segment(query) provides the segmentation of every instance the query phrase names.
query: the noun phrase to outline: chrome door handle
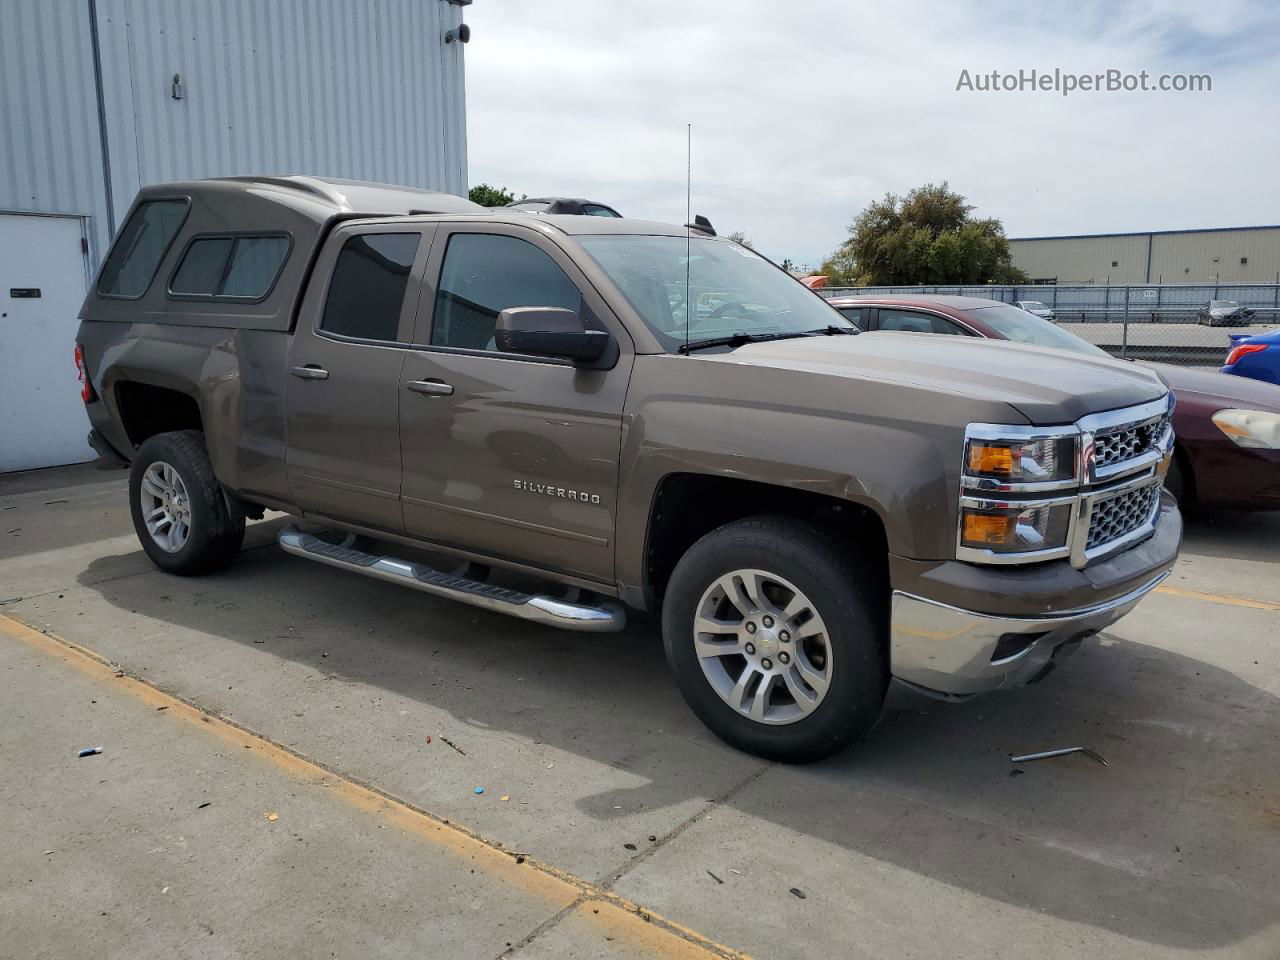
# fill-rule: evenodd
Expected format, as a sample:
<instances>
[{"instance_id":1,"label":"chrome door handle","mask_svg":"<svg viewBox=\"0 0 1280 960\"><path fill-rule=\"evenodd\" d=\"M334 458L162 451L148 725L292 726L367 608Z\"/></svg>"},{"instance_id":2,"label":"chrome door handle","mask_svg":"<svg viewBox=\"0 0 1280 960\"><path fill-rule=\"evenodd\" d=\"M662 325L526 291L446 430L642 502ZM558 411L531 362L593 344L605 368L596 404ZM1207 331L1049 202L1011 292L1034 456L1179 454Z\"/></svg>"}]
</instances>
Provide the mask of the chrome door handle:
<instances>
[{"instance_id":1,"label":"chrome door handle","mask_svg":"<svg viewBox=\"0 0 1280 960\"><path fill-rule=\"evenodd\" d=\"M406 385L410 391L421 394L435 396L451 396L454 392L454 386L438 380L424 380L422 381L409 381Z\"/></svg>"},{"instance_id":2,"label":"chrome door handle","mask_svg":"<svg viewBox=\"0 0 1280 960\"><path fill-rule=\"evenodd\" d=\"M290 369L290 374L301 379L314 380L327 380L329 376L328 370L312 365L307 366L295 366Z\"/></svg>"}]
</instances>

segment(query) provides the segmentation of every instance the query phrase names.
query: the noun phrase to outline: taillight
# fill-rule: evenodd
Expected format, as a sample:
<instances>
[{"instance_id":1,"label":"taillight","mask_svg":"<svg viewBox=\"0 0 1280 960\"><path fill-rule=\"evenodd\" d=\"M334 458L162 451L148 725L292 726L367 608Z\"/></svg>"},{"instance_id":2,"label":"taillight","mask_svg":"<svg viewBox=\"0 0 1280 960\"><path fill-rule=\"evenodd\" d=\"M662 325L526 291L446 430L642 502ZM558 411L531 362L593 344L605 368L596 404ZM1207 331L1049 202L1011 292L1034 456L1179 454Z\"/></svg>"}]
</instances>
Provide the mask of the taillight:
<instances>
[{"instance_id":1,"label":"taillight","mask_svg":"<svg viewBox=\"0 0 1280 960\"><path fill-rule=\"evenodd\" d=\"M90 381L82 345L75 343L74 355L79 381L81 385L81 397L83 402L87 404L95 400L96 396L92 385Z\"/></svg>"},{"instance_id":2,"label":"taillight","mask_svg":"<svg viewBox=\"0 0 1280 960\"><path fill-rule=\"evenodd\" d=\"M1234 347L1229 353L1225 362L1225 366L1231 366L1244 357L1251 354L1263 351L1267 348L1268 344L1241 344Z\"/></svg>"}]
</instances>

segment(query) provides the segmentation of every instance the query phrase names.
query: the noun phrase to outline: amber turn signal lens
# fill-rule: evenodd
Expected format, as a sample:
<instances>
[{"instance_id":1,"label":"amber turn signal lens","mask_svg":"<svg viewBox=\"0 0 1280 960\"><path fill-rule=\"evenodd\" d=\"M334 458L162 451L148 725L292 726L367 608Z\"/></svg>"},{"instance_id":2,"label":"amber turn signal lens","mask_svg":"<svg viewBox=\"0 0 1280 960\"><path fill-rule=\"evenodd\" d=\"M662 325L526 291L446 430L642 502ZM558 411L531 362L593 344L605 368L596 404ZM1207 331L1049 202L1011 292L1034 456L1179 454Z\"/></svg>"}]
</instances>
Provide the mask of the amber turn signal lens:
<instances>
[{"instance_id":1,"label":"amber turn signal lens","mask_svg":"<svg viewBox=\"0 0 1280 960\"><path fill-rule=\"evenodd\" d=\"M963 541L970 544L1005 545L1013 542L1016 525L1016 515L1008 514L998 515L965 513L963 523Z\"/></svg>"},{"instance_id":2,"label":"amber turn signal lens","mask_svg":"<svg viewBox=\"0 0 1280 960\"><path fill-rule=\"evenodd\" d=\"M1014 454L1012 449L1006 446L999 446L980 443L970 443L968 454L968 466L970 474L985 475L1012 476L1014 469Z\"/></svg>"}]
</instances>

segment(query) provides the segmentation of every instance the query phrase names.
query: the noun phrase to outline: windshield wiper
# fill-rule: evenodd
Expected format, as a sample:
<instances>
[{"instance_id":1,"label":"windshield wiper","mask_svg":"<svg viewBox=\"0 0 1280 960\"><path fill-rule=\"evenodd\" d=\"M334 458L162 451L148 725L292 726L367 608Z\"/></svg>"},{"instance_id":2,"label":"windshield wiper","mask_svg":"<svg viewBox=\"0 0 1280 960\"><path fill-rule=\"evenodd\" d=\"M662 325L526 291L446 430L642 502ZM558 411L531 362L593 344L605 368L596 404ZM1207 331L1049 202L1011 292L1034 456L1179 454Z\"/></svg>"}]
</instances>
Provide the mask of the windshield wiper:
<instances>
[{"instance_id":1,"label":"windshield wiper","mask_svg":"<svg viewBox=\"0 0 1280 960\"><path fill-rule=\"evenodd\" d=\"M720 346L738 346L753 343L809 336L810 332L783 332L751 334L741 331L731 335L690 341L679 346L677 352L686 354L695 350Z\"/></svg>"},{"instance_id":2,"label":"windshield wiper","mask_svg":"<svg viewBox=\"0 0 1280 960\"><path fill-rule=\"evenodd\" d=\"M852 335L862 332L857 328L852 326L846 327L840 327L833 325L827 325L826 327L818 328L812 330L806 331L807 334L816 335Z\"/></svg>"}]
</instances>

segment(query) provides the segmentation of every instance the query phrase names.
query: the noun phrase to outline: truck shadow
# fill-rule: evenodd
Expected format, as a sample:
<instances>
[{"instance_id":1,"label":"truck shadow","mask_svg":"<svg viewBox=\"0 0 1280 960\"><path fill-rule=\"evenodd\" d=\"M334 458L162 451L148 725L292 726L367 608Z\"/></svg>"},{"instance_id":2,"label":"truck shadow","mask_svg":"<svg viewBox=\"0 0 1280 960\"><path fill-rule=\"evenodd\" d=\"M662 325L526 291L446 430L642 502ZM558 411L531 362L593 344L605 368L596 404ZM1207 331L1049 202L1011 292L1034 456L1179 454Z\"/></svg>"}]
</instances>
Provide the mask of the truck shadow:
<instances>
[{"instance_id":1,"label":"truck shadow","mask_svg":"<svg viewBox=\"0 0 1280 960\"><path fill-rule=\"evenodd\" d=\"M80 580L120 610L225 639L307 666L316 673L393 692L447 712L459 726L510 733L621 770L641 786L586 795L575 803L579 815L605 821L637 808L660 809L722 794L724 783L750 782L730 795L714 830L734 829L735 816L789 831L984 898L1173 949L1218 949L1263 931L1280 919L1274 896L1280 835L1280 769L1274 752L1280 700L1225 670L1165 649L1126 640L1123 621L1038 686L956 705L910 700L887 713L867 741L831 761L807 767L768 765L723 746L687 711L670 677L654 619L638 617L622 635L564 634L257 548L226 573L157 590L154 576L99 581L94 568L120 558L99 558ZM1080 756L1013 766L1008 755L1075 744L1092 747L1112 762L1106 768ZM813 845L795 848L796 872L805 871Z\"/></svg>"}]
</instances>

